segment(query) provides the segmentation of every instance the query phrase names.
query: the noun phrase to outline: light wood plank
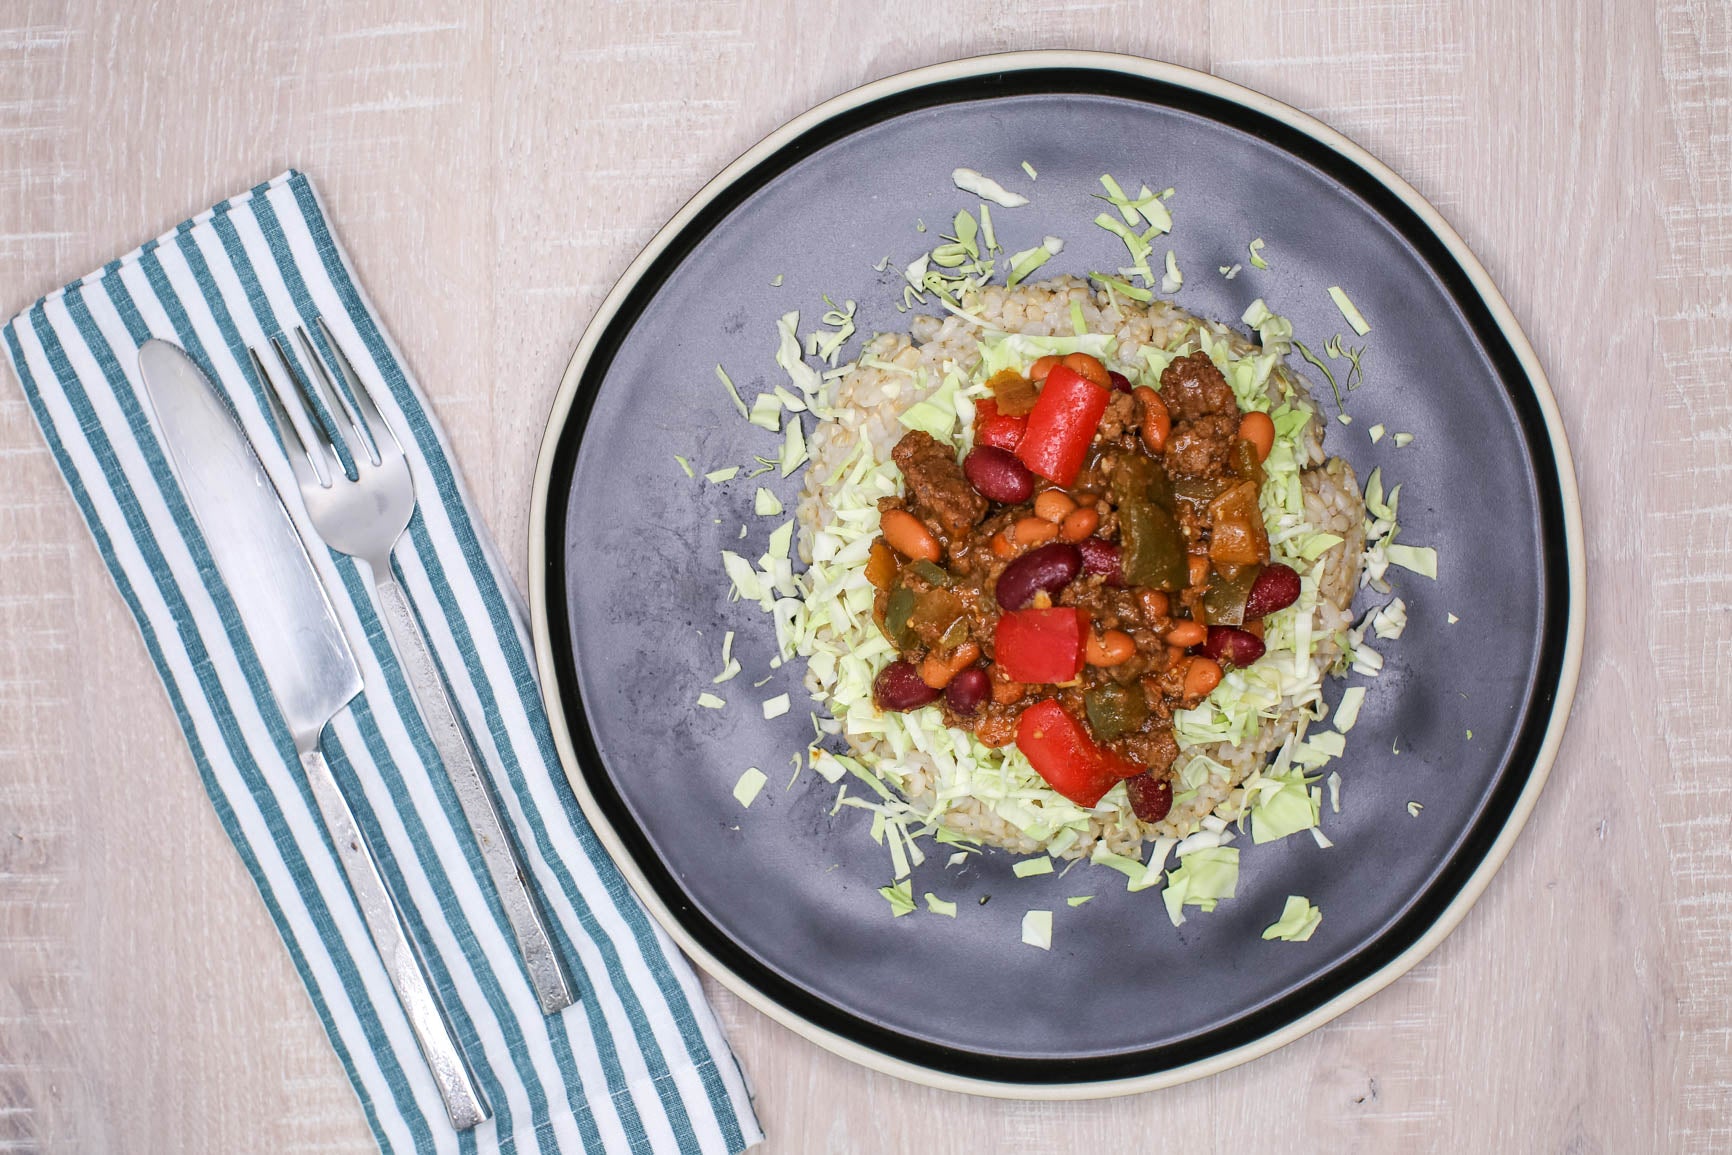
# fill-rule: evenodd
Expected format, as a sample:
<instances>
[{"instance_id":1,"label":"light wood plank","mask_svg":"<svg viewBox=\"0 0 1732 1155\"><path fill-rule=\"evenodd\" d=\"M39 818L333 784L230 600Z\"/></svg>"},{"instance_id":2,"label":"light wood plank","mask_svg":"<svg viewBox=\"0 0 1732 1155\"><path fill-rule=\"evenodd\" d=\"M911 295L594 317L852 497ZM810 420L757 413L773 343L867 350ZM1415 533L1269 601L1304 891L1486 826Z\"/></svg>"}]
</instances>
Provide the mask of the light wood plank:
<instances>
[{"instance_id":1,"label":"light wood plank","mask_svg":"<svg viewBox=\"0 0 1732 1155\"><path fill-rule=\"evenodd\" d=\"M1716 2L1366 5L1345 0L843 5L764 3L373 2L358 6L130 5L117 0L22 0L0 7L0 278L10 310L219 198L295 164L314 175L375 299L433 395L483 514L522 579L529 481L548 404L580 328L640 245L714 171L782 121L849 86L923 63L1007 47L1098 46L1207 67L1320 115L1392 163L1455 222L1503 288L1550 372L1578 458L1589 540L1590 637L1576 713L1551 786L1507 866L1459 931L1406 979L1334 1024L1253 1065L1168 1092L1096 1104L1010 1104L934 1092L865 1072L814 1048L706 982L756 1089L773 1152L919 1150L952 1135L976 1149L1051 1152L1154 1145L1192 1150L1726 1150L1732 1139L1732 861L1721 817L1732 809L1732 502L1732 356L1732 16ZM367 1151L366 1126L256 895L210 812L143 650L12 385L0 396L0 887L0 1150Z\"/></svg>"}]
</instances>

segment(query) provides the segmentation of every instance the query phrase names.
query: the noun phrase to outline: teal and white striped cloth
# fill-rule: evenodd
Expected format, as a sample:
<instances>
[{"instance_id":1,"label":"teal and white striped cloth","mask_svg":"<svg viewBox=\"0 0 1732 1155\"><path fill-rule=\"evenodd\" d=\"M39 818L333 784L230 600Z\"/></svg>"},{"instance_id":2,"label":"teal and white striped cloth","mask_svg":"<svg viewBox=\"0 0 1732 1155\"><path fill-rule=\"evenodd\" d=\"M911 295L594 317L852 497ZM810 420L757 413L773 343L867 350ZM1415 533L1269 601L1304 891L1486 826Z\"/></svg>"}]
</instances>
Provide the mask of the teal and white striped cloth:
<instances>
[{"instance_id":1,"label":"teal and white striped cloth","mask_svg":"<svg viewBox=\"0 0 1732 1155\"><path fill-rule=\"evenodd\" d=\"M522 602L470 505L441 429L366 298L306 176L292 172L228 201L38 302L4 329L6 349L38 423L155 663L218 816L260 891L384 1151L738 1152L762 1139L744 1081L691 969L638 904L592 832L561 774L538 688ZM465 822L416 710L365 583L352 560L315 546L311 551L360 661L368 690L334 721L323 748L377 854L494 1114L472 1133L454 1133L318 820L281 716L141 403L135 350L152 336L178 342L229 394L275 480L291 495L294 481L265 421L245 350L322 314L361 368L389 386L379 403L406 442L420 507L395 557L462 714L491 772L580 994L577 1006L543 1018ZM314 542L297 499L290 511Z\"/></svg>"}]
</instances>

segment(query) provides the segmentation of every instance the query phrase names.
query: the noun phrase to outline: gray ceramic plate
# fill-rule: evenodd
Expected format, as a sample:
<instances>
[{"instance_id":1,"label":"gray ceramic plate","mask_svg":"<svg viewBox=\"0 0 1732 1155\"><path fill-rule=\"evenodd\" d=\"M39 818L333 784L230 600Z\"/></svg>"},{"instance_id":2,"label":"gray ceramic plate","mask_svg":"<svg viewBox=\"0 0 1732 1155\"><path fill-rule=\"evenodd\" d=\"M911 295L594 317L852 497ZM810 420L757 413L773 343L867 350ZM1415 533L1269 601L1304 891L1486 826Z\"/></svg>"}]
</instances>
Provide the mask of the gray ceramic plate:
<instances>
[{"instance_id":1,"label":"gray ceramic plate","mask_svg":"<svg viewBox=\"0 0 1732 1155\"><path fill-rule=\"evenodd\" d=\"M684 948L735 990L797 1030L864 1063L939 1085L1011 1096L1082 1096L1159 1086L1245 1060L1328 1020L1411 966L1459 920L1500 862L1544 781L1574 686L1583 608L1578 516L1566 448L1547 384L1508 309L1462 242L1415 192L1348 141L1294 110L1202 74L1130 58L1043 52L977 59L911 73L845 95L788 124L716 178L661 232L607 299L573 358L550 421L539 471L531 543L536 638L545 691L572 785L638 894ZM1187 278L1178 303L1205 316L1234 319L1259 295L1317 342L1345 328L1325 289L1343 284L1373 319L1367 384L1349 400L1358 423L1330 429L1329 450L1403 483L1404 538L1440 549L1437 582L1396 571L1411 619L1348 742L1342 812L1325 816L1333 850L1302 837L1245 849L1239 898L1173 929L1155 892L1126 894L1121 876L1085 865L1062 878L1014 879L1005 854L983 855L957 871L934 855L914 881L959 903L956 920L921 913L895 920L876 889L890 879L860 811L829 815L835 791L811 775L784 791L790 756L812 737L797 662L770 674L771 624L755 607L727 602L718 550L757 555L773 522L752 516L753 481L710 486L682 474L675 453L708 470L773 451L770 436L738 419L712 371L723 362L748 396L775 382L774 319L793 307L814 318L823 294L858 300L862 332L906 328L895 269L936 241L914 230L978 203L951 187L950 170L965 163L1032 195L1031 205L994 214L1011 251L1057 233L1068 245L1042 275L1117 267L1124 249L1092 221L1101 172L1177 189L1171 242ZM1262 941L1289 893L1303 893L1325 911L1320 931L1304 945ZM697 709L729 629L747 673L722 688L726 710ZM1020 943L1020 919L1030 907L1056 911L1051 953ZM729 794L744 767L764 767L773 783L747 812ZM1369 442L1371 422L1416 435L1409 448ZM786 690L797 709L765 722L757 702ZM1267 237L1268 271L1248 267L1246 241ZM773 483L791 510L799 477ZM1215 269L1247 263L1231 282Z\"/></svg>"}]
</instances>

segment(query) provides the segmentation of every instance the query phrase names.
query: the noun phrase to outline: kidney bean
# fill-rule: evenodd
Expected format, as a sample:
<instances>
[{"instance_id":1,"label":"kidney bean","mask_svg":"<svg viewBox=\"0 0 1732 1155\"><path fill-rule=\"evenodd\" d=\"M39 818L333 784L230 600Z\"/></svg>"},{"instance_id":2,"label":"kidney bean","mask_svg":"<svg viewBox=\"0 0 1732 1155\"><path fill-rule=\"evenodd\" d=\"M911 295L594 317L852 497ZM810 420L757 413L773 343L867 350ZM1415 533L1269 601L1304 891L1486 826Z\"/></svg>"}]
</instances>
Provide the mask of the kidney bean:
<instances>
[{"instance_id":1,"label":"kidney bean","mask_svg":"<svg viewBox=\"0 0 1732 1155\"><path fill-rule=\"evenodd\" d=\"M875 678L873 689L874 704L881 710L899 712L913 710L929 704L938 698L941 691L928 686L922 679L916 667L907 661L898 660L884 667Z\"/></svg>"},{"instance_id":2,"label":"kidney bean","mask_svg":"<svg viewBox=\"0 0 1732 1155\"><path fill-rule=\"evenodd\" d=\"M1207 628L1207 636L1201 647L1201 652L1219 662L1227 662L1239 667L1249 666L1265 654L1265 644L1253 634L1241 628L1221 625L1212 625Z\"/></svg>"},{"instance_id":3,"label":"kidney bean","mask_svg":"<svg viewBox=\"0 0 1732 1155\"><path fill-rule=\"evenodd\" d=\"M996 588L996 597L1001 607L1008 610L1022 609L1028 605L1039 590L1054 596L1077 577L1082 567L1082 556L1078 546L1065 542L1053 542L1031 550L1010 563L999 576Z\"/></svg>"},{"instance_id":4,"label":"kidney bean","mask_svg":"<svg viewBox=\"0 0 1732 1155\"><path fill-rule=\"evenodd\" d=\"M1248 594L1243 616L1248 620L1260 618L1293 604L1299 597L1301 586L1300 578L1296 571L1287 565L1276 563L1264 567L1258 574Z\"/></svg>"},{"instance_id":5,"label":"kidney bean","mask_svg":"<svg viewBox=\"0 0 1732 1155\"><path fill-rule=\"evenodd\" d=\"M956 673L945 690L946 700L951 710L958 715L972 715L991 697L991 683L986 671L978 666L971 666Z\"/></svg>"},{"instance_id":6,"label":"kidney bean","mask_svg":"<svg viewBox=\"0 0 1732 1155\"><path fill-rule=\"evenodd\" d=\"M976 445L963 461L963 470L970 484L981 494L991 500L1007 504L1019 504L1028 500L1034 489L1034 476L1016 456L1005 449L990 445Z\"/></svg>"},{"instance_id":7,"label":"kidney bean","mask_svg":"<svg viewBox=\"0 0 1732 1155\"><path fill-rule=\"evenodd\" d=\"M1126 780L1127 792L1136 817L1145 822L1153 823L1165 818L1171 809L1173 793L1170 781L1163 778L1156 778L1150 773Z\"/></svg>"},{"instance_id":8,"label":"kidney bean","mask_svg":"<svg viewBox=\"0 0 1732 1155\"><path fill-rule=\"evenodd\" d=\"M1128 393L1132 392L1131 384L1126 376L1116 371L1110 371L1108 375L1111 387L1115 392Z\"/></svg>"},{"instance_id":9,"label":"kidney bean","mask_svg":"<svg viewBox=\"0 0 1732 1155\"><path fill-rule=\"evenodd\" d=\"M1104 576L1108 586L1123 586L1121 550L1119 546L1104 539L1090 536L1077 543L1086 572Z\"/></svg>"}]
</instances>

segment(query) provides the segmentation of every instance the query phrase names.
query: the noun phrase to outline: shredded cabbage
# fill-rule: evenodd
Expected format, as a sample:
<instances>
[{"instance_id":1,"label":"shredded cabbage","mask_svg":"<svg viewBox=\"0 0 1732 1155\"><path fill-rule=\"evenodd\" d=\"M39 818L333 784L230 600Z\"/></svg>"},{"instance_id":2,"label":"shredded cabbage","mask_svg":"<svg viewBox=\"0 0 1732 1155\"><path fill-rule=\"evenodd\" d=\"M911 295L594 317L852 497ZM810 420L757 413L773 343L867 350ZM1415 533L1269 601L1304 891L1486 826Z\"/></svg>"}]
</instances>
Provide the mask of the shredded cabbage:
<instances>
[{"instance_id":1,"label":"shredded cabbage","mask_svg":"<svg viewBox=\"0 0 1732 1155\"><path fill-rule=\"evenodd\" d=\"M756 767L750 767L741 775L733 789L733 795L743 808L748 808L759 794L767 780L766 775Z\"/></svg>"},{"instance_id":2,"label":"shredded cabbage","mask_svg":"<svg viewBox=\"0 0 1732 1155\"><path fill-rule=\"evenodd\" d=\"M832 505L829 521L802 531L803 574L792 572L793 520L778 525L756 566L735 552L721 551L734 599L755 602L774 617L778 664L803 656L814 695L830 718L814 722L815 740L873 738L890 752L871 764L814 745L807 753L814 772L838 788L831 814L854 808L871 814L870 835L890 856L894 885L879 889L897 916L915 910L910 872L924 860L923 839L963 847L948 858L955 866L979 845L942 825L953 802L966 797L1037 843L1043 853L1012 864L1018 878L1053 874L1055 861L1089 838L1093 820L1129 821L1129 795L1117 786L1094 808L1081 808L1053 791L1015 747L987 748L966 731L947 729L936 710L881 714L872 702L872 679L895 651L872 620L874 594L863 568L879 529L878 500L901 492L901 472L853 430L839 426L847 451L823 483ZM1174 733L1186 753L1174 772L1181 805L1230 773L1202 748L1249 741L1267 721L1298 707L1324 717L1318 647L1340 645L1354 669L1374 675L1383 659L1363 641L1368 629L1383 637L1406 618L1397 600L1353 629L1325 635L1319 625L1319 583L1329 554L1344 540L1307 522L1300 476L1310 459L1306 437L1316 409L1291 390L1270 390L1272 376L1294 344L1292 324L1257 298L1241 317L1261 346L1235 353L1223 325L1192 326L1165 347L1121 345L1113 332L1089 333L1081 301L1070 302L1070 333L1041 336L996 332L968 310L966 291L985 286L998 248L987 203L977 217L965 209L955 214L952 236L905 268L905 310L915 301L934 303L975 327L979 363L913 369L867 356L860 363L900 376L886 390L904 397L898 421L966 452L976 403L993 372L1024 369L1040 356L1085 352L1153 388L1173 358L1200 350L1221 369L1242 408L1268 413L1277 431L1259 498L1274 558L1301 572L1300 599L1265 620L1267 657L1232 671L1199 707L1174 714ZM1236 891L1238 859L1232 820L1258 844L1307 830L1322 847L1320 769L1342 753L1366 691L1353 686L1335 711L1338 730L1297 734L1182 838L1155 838L1147 862L1108 851L1103 839L1090 846L1089 861L1124 874L1129 892L1165 886L1164 903L1176 925L1187 905L1208 911ZM801 355L835 363L854 328L854 301L838 307L826 297L825 327L798 339L798 311L781 316L776 358L794 388L774 387L740 412L783 439L779 455L757 461L786 476L809 459L801 412L838 423L826 386L852 367L819 374ZM1149 300L1151 239L1172 225L1162 194L1129 195L1108 175L1101 181L1116 215L1102 212L1095 222L1125 241L1132 268L1092 275L1110 297ZM1396 544L1398 486L1385 497L1378 471L1366 483L1368 571L1380 583L1389 564L1435 568L1435 551ZM1064 247L1059 237L1045 237L1040 246L1003 258L1009 285L1025 279ZM1032 911L1024 929L1050 948L1050 912ZM759 487L753 505L759 516L781 516L782 499ZM902 792L916 773L931 783L931 797L912 804ZM791 710L788 694L761 703L767 719ZM1182 285L1175 252L1167 250L1167 293ZM954 905L927 893L928 909L955 917ZM739 674L725 638L722 681ZM1330 800L1338 810L1339 774L1329 774ZM699 703L720 710L724 700L706 693ZM1259 240L1251 248L1253 266L1263 267ZM717 376L738 396L720 365ZM867 790L850 796L854 780Z\"/></svg>"},{"instance_id":3,"label":"shredded cabbage","mask_svg":"<svg viewBox=\"0 0 1732 1155\"><path fill-rule=\"evenodd\" d=\"M840 307L827 295L823 298L830 307L821 317L822 327L808 334L805 350L806 355L815 357L835 368L841 348L856 331L854 316L856 309L856 301L848 300Z\"/></svg>"},{"instance_id":4,"label":"shredded cabbage","mask_svg":"<svg viewBox=\"0 0 1732 1155\"><path fill-rule=\"evenodd\" d=\"M1101 273L1095 272L1089 274L1090 279L1100 282L1108 288L1109 292L1143 303L1150 303L1153 299L1153 293L1148 289L1133 285L1127 281Z\"/></svg>"},{"instance_id":5,"label":"shredded cabbage","mask_svg":"<svg viewBox=\"0 0 1732 1155\"><path fill-rule=\"evenodd\" d=\"M957 188L1004 207L1019 207L1029 203L1027 197L1006 190L997 182L972 169L959 167L952 172L952 180Z\"/></svg>"},{"instance_id":6,"label":"shredded cabbage","mask_svg":"<svg viewBox=\"0 0 1732 1155\"><path fill-rule=\"evenodd\" d=\"M1251 806L1253 842L1259 844L1281 839L1316 825L1319 817L1308 789L1309 782L1300 770L1295 769L1284 775L1262 775L1260 785L1273 788L1257 790L1257 799Z\"/></svg>"},{"instance_id":7,"label":"shredded cabbage","mask_svg":"<svg viewBox=\"0 0 1732 1155\"><path fill-rule=\"evenodd\" d=\"M748 409L731 379L719 362L715 367L716 374L728 391L732 403L742 417L748 416Z\"/></svg>"},{"instance_id":8,"label":"shredded cabbage","mask_svg":"<svg viewBox=\"0 0 1732 1155\"><path fill-rule=\"evenodd\" d=\"M805 364L802 358L802 349L797 330L800 315L797 309L783 315L778 321L779 345L775 359L788 375L793 384L804 394L811 396L821 388L821 379L817 371Z\"/></svg>"},{"instance_id":9,"label":"shredded cabbage","mask_svg":"<svg viewBox=\"0 0 1732 1155\"><path fill-rule=\"evenodd\" d=\"M1229 847L1209 847L1198 849L1181 857L1179 866L1167 874L1167 883L1162 895L1170 920L1176 927L1185 921L1181 908L1186 905L1194 905L1206 912L1212 912L1220 899L1235 897L1239 871L1239 850Z\"/></svg>"},{"instance_id":10,"label":"shredded cabbage","mask_svg":"<svg viewBox=\"0 0 1732 1155\"><path fill-rule=\"evenodd\" d=\"M1353 686L1345 690L1336 709L1334 718L1336 729L1344 734L1351 730L1356 723L1366 695L1366 689L1362 686Z\"/></svg>"},{"instance_id":11,"label":"shredded cabbage","mask_svg":"<svg viewBox=\"0 0 1732 1155\"><path fill-rule=\"evenodd\" d=\"M879 888L877 892L889 902L894 917L899 917L914 912L916 908L912 896L912 884L909 879L893 885Z\"/></svg>"},{"instance_id":12,"label":"shredded cabbage","mask_svg":"<svg viewBox=\"0 0 1732 1155\"><path fill-rule=\"evenodd\" d=\"M1014 287L1047 262L1054 254L1053 250L1044 244L1043 245L1016 253L1009 258L1010 268L1006 283L1008 287Z\"/></svg>"},{"instance_id":13,"label":"shredded cabbage","mask_svg":"<svg viewBox=\"0 0 1732 1155\"><path fill-rule=\"evenodd\" d=\"M785 477L808 460L808 453L800 420L796 417L789 420L785 430L785 439L778 461L780 475Z\"/></svg>"},{"instance_id":14,"label":"shredded cabbage","mask_svg":"<svg viewBox=\"0 0 1732 1155\"><path fill-rule=\"evenodd\" d=\"M1126 246L1132 262L1125 276L1140 276L1146 285L1152 285L1155 279L1147 261L1154 251L1151 238L1164 230L1154 225L1140 234L1111 214L1102 212L1095 218L1094 223L1119 237Z\"/></svg>"},{"instance_id":15,"label":"shredded cabbage","mask_svg":"<svg viewBox=\"0 0 1732 1155\"><path fill-rule=\"evenodd\" d=\"M924 899L928 908L932 913L946 916L954 919L957 915L957 905L952 901L943 900L933 893L929 891L924 893Z\"/></svg>"},{"instance_id":16,"label":"shredded cabbage","mask_svg":"<svg viewBox=\"0 0 1732 1155\"><path fill-rule=\"evenodd\" d=\"M748 420L753 424L773 433L781 433L781 413L784 402L772 391L761 393L754 399Z\"/></svg>"},{"instance_id":17,"label":"shredded cabbage","mask_svg":"<svg viewBox=\"0 0 1732 1155\"><path fill-rule=\"evenodd\" d=\"M1436 549L1429 547L1416 547L1399 544L1390 544L1386 550L1386 555L1390 563L1408 569L1425 577L1435 580L1437 576L1437 558Z\"/></svg>"},{"instance_id":18,"label":"shredded cabbage","mask_svg":"<svg viewBox=\"0 0 1732 1155\"><path fill-rule=\"evenodd\" d=\"M1172 223L1170 213L1162 202L1162 196L1152 193L1146 184L1142 186L1137 197L1133 199L1127 196L1114 178L1104 173L1100 178L1100 182L1107 191L1107 195L1099 198L1108 201L1118 209L1126 224L1133 226L1146 222L1151 228L1151 232L1165 233L1171 231Z\"/></svg>"},{"instance_id":19,"label":"shredded cabbage","mask_svg":"<svg viewBox=\"0 0 1732 1155\"><path fill-rule=\"evenodd\" d=\"M1322 912L1302 896L1289 896L1279 920L1264 931L1261 937L1265 940L1278 940L1296 942L1308 941L1321 922Z\"/></svg>"},{"instance_id":20,"label":"shredded cabbage","mask_svg":"<svg viewBox=\"0 0 1732 1155\"><path fill-rule=\"evenodd\" d=\"M1396 639L1401 636L1407 623L1407 615L1404 601L1398 597L1385 606L1374 612L1371 621L1375 635L1380 639Z\"/></svg>"},{"instance_id":21,"label":"shredded cabbage","mask_svg":"<svg viewBox=\"0 0 1732 1155\"><path fill-rule=\"evenodd\" d=\"M1090 856L1091 862L1119 871L1127 877L1127 890L1135 887L1144 880L1148 873L1147 866L1137 859L1115 853L1107 850L1104 842L1097 842Z\"/></svg>"},{"instance_id":22,"label":"shredded cabbage","mask_svg":"<svg viewBox=\"0 0 1732 1155\"><path fill-rule=\"evenodd\" d=\"M1161 292L1168 294L1176 294L1183 285L1183 277L1178 267L1174 250L1169 249L1166 258L1166 271L1161 283Z\"/></svg>"},{"instance_id":23,"label":"shredded cabbage","mask_svg":"<svg viewBox=\"0 0 1732 1155\"><path fill-rule=\"evenodd\" d=\"M1329 295L1351 327L1361 336L1367 335L1371 328L1359 310L1339 286L1330 286L1328 290Z\"/></svg>"},{"instance_id":24,"label":"shredded cabbage","mask_svg":"<svg viewBox=\"0 0 1732 1155\"><path fill-rule=\"evenodd\" d=\"M1031 910L1025 913L1022 922L1022 941L1026 944L1045 950L1050 950L1052 938L1052 912L1048 910Z\"/></svg>"},{"instance_id":25,"label":"shredded cabbage","mask_svg":"<svg viewBox=\"0 0 1732 1155\"><path fill-rule=\"evenodd\" d=\"M732 679L741 672L741 667L738 661L731 654L735 631L727 631L724 636L721 653L723 664L723 671L712 679L712 684L719 684Z\"/></svg>"}]
</instances>

